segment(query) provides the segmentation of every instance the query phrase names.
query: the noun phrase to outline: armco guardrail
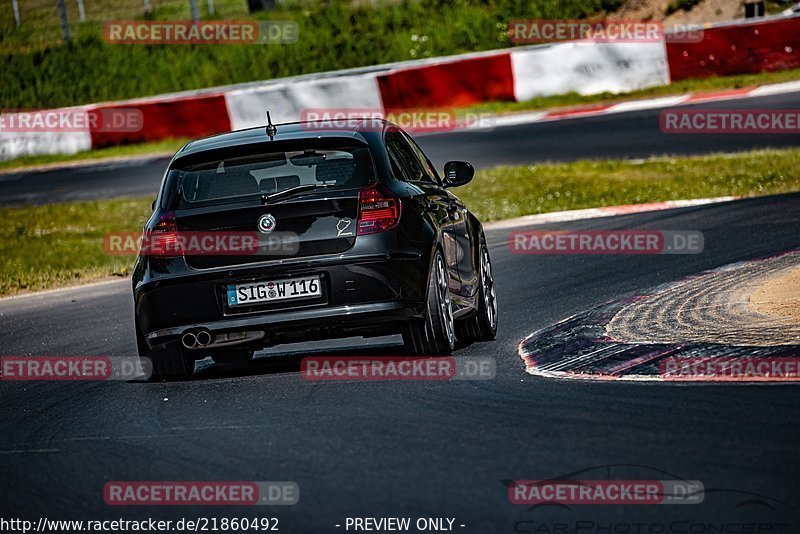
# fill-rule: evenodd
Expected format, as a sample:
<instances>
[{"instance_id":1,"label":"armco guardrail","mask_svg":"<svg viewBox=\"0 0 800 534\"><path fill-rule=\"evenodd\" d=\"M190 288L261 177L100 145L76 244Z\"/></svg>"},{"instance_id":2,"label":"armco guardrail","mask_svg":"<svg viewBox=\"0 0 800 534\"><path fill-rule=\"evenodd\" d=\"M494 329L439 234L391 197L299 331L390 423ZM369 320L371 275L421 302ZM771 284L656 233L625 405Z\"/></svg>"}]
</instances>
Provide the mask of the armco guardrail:
<instances>
[{"instance_id":1,"label":"armco guardrail","mask_svg":"<svg viewBox=\"0 0 800 534\"><path fill-rule=\"evenodd\" d=\"M373 110L391 110L428 107L455 107L493 100L522 101L536 97L575 92L586 95L606 92L619 93L661 85L685 78L786 69L800 66L800 16L779 16L703 27L703 39L693 43L671 42L670 36L659 42L564 42L381 65L138 99L84 106L91 110L138 108L142 113L142 129L135 131L108 131L96 128L65 132L0 132L0 160L35 154L74 153L86 149L178 137L193 138L265 124L265 110L269 109L276 123L300 120L303 110L359 108Z\"/></svg>"}]
</instances>

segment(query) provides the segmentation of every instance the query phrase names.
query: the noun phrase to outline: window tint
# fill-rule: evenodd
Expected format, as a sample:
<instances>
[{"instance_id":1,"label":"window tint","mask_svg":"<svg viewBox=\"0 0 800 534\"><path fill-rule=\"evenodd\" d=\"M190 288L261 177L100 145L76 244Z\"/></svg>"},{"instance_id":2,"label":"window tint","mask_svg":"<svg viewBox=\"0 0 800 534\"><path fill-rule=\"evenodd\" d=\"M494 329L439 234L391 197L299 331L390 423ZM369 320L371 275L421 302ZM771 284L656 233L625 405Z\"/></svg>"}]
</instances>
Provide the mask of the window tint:
<instances>
[{"instance_id":1,"label":"window tint","mask_svg":"<svg viewBox=\"0 0 800 534\"><path fill-rule=\"evenodd\" d=\"M402 176L405 180L412 181L431 181L426 172L423 168L414 150L405 139L399 131L391 131L386 134L386 143L389 154L393 164L400 167L402 171Z\"/></svg>"},{"instance_id":2,"label":"window tint","mask_svg":"<svg viewBox=\"0 0 800 534\"><path fill-rule=\"evenodd\" d=\"M368 147L341 148L341 149L290 151L210 161L170 170L170 181L175 184L176 197L172 209L183 209L206 204L221 204L250 200L303 185L324 185L337 189L361 188L374 181L374 169Z\"/></svg>"},{"instance_id":3,"label":"window tint","mask_svg":"<svg viewBox=\"0 0 800 534\"><path fill-rule=\"evenodd\" d=\"M402 163L402 158L400 155L396 145L396 141L392 141L387 137L386 143L393 174L398 180L408 181L412 178L404 168Z\"/></svg>"},{"instance_id":4,"label":"window tint","mask_svg":"<svg viewBox=\"0 0 800 534\"><path fill-rule=\"evenodd\" d=\"M405 134L404 137L412 148L426 176L423 180L438 184L441 183L436 172L421 149L411 137Z\"/></svg>"}]
</instances>

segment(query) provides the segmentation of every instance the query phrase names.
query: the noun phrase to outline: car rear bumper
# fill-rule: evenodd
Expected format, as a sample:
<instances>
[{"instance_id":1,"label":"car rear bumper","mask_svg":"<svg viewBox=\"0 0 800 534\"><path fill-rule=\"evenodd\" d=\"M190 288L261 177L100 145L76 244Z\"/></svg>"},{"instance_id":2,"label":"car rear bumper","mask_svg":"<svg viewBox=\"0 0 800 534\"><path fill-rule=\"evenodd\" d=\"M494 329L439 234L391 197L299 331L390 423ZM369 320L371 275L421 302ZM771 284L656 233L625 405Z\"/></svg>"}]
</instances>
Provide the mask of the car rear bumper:
<instances>
[{"instance_id":1,"label":"car rear bumper","mask_svg":"<svg viewBox=\"0 0 800 534\"><path fill-rule=\"evenodd\" d=\"M263 333L264 346L278 343L354 335L380 335L398 332L403 322L423 315L429 258L420 249L380 254L373 253L310 257L217 269L199 270L182 268L180 257L167 270L162 263L143 263L134 274L134 290L135 312L140 330L151 350L177 340L189 330L207 330L212 334L249 332L255 334ZM307 276L319 276L323 288L321 296L303 300L279 302L245 308L228 306L226 292L227 285Z\"/></svg>"},{"instance_id":2,"label":"car rear bumper","mask_svg":"<svg viewBox=\"0 0 800 534\"><path fill-rule=\"evenodd\" d=\"M299 336L307 332L327 332L336 331L342 334L360 331L385 325L400 324L405 321L422 317L422 312L401 302L374 303L294 310L234 318L226 318L222 320L187 324L156 330L146 335L146 340L151 350L173 343L178 343L183 334L190 331L208 330L212 337L222 334L237 332L264 332L267 338L288 328L292 329L294 334Z\"/></svg>"}]
</instances>

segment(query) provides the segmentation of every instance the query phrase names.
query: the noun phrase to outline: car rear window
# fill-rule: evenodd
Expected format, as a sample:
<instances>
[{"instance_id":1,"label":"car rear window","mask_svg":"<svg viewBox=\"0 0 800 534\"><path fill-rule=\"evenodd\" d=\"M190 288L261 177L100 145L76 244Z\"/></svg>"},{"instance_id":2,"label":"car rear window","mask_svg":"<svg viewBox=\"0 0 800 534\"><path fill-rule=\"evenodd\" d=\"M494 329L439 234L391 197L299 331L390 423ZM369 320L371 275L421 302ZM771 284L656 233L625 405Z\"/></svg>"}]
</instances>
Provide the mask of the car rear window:
<instances>
[{"instance_id":1,"label":"car rear window","mask_svg":"<svg viewBox=\"0 0 800 534\"><path fill-rule=\"evenodd\" d=\"M363 188L374 181L375 173L369 149L365 147L344 147L333 149L314 149L278 152L195 163L184 168L171 168L168 178L177 193L174 197L172 209L187 209L204 205L242 202L258 200L265 195L270 195L303 185L325 185L325 192Z\"/></svg>"}]
</instances>

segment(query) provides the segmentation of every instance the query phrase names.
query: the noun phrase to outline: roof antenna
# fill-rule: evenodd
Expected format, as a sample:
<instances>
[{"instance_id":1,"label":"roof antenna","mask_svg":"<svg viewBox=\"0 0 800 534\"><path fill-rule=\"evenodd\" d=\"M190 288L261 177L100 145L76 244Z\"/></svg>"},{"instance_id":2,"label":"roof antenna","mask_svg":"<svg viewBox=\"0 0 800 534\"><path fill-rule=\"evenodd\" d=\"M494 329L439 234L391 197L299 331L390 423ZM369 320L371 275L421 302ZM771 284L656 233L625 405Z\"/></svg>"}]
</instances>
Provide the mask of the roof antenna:
<instances>
[{"instance_id":1,"label":"roof antenna","mask_svg":"<svg viewBox=\"0 0 800 534\"><path fill-rule=\"evenodd\" d=\"M270 113L269 111L266 112L267 116L267 121L268 123L266 129L266 134L270 137L270 141L274 140L274 136L277 134L277 130L276 126L272 124L271 120Z\"/></svg>"}]
</instances>

